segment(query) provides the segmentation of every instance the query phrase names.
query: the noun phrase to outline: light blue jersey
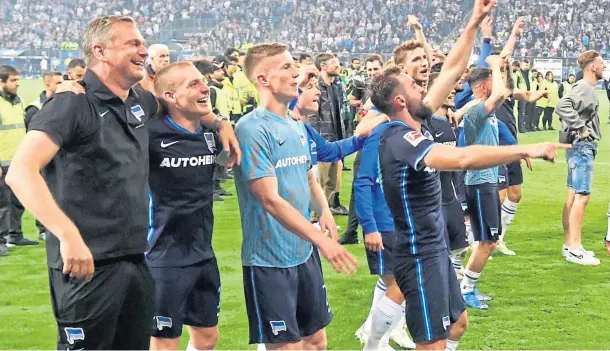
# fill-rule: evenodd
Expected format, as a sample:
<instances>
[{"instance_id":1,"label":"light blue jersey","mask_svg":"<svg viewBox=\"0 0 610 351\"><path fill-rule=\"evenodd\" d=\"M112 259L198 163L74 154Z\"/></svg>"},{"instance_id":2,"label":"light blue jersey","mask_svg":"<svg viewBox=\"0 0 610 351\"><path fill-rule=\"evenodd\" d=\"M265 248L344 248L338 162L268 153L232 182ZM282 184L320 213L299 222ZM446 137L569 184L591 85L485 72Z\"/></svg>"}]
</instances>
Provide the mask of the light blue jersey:
<instances>
[{"instance_id":1,"label":"light blue jersey","mask_svg":"<svg viewBox=\"0 0 610 351\"><path fill-rule=\"evenodd\" d=\"M464 132L465 146L477 145L498 146L499 142L498 121L494 113L488 113L483 102L474 106L469 110L464 118ZM487 183L497 184L498 180L498 167L481 170L467 170L465 180L465 185L475 185Z\"/></svg>"},{"instance_id":2,"label":"light blue jersey","mask_svg":"<svg viewBox=\"0 0 610 351\"><path fill-rule=\"evenodd\" d=\"M288 231L270 214L266 211L250 190L249 181L266 177L277 177L279 195L287 201L305 218L309 218L309 208L310 192L307 172L311 166L307 133L302 122L280 117L263 108L257 108L240 119L236 126L235 130L242 152L241 166L235 168L235 181L238 195L243 235L242 250L242 264L246 266L254 266L286 268L304 263L312 253L312 244Z\"/></svg>"}]
</instances>

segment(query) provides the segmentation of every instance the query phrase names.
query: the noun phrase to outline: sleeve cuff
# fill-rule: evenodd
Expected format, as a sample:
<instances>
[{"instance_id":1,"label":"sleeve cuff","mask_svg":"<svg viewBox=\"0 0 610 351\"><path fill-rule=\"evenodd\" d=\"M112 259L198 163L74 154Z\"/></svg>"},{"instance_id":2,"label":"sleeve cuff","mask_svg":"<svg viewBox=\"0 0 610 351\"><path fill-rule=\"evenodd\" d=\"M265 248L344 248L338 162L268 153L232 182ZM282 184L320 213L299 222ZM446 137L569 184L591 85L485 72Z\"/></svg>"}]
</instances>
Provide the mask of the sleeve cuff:
<instances>
[{"instance_id":1,"label":"sleeve cuff","mask_svg":"<svg viewBox=\"0 0 610 351\"><path fill-rule=\"evenodd\" d=\"M424 169L423 165L422 167L422 162L425 157L433 147L437 145L437 143L432 143L423 150L423 151L418 157L415 162L414 167L417 171L420 171Z\"/></svg>"}]
</instances>

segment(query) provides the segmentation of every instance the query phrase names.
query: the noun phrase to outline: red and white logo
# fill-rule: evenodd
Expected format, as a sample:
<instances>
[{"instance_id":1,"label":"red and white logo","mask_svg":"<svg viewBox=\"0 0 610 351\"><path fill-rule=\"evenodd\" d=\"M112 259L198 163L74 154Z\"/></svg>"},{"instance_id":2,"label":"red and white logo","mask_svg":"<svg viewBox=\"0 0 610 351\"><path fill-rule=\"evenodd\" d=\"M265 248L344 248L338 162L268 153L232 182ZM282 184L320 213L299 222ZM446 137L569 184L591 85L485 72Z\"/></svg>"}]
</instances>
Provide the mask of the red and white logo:
<instances>
[{"instance_id":1,"label":"red and white logo","mask_svg":"<svg viewBox=\"0 0 610 351\"><path fill-rule=\"evenodd\" d=\"M413 147L417 147L418 144L422 141L426 139L426 138L421 132L417 131L411 131L406 133L403 137L406 141L410 143Z\"/></svg>"}]
</instances>

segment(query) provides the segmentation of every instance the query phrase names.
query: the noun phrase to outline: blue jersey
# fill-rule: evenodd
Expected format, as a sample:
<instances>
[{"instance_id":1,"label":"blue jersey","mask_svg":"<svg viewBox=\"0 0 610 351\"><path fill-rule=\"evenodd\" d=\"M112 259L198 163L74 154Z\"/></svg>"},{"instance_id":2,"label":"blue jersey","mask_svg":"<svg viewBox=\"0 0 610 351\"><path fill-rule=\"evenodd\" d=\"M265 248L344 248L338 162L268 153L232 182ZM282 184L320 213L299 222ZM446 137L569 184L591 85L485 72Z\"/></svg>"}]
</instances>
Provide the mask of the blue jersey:
<instances>
[{"instance_id":1,"label":"blue jersey","mask_svg":"<svg viewBox=\"0 0 610 351\"><path fill-rule=\"evenodd\" d=\"M175 124L168 116L162 119L152 119L147 122L149 133L149 153L150 157L149 172L149 230L148 234L149 250L146 254L147 263L152 267L179 267L191 265L214 256L211 243L214 220L213 211L213 178L216 156L221 146L215 133L200 128L197 132L192 133Z\"/></svg>"},{"instance_id":2,"label":"blue jersey","mask_svg":"<svg viewBox=\"0 0 610 351\"><path fill-rule=\"evenodd\" d=\"M456 146L457 140L455 133L451 124L447 118L436 116L434 114L427 124L429 130L435 142L454 147ZM456 179L461 179L454 174L458 171L441 171L440 175L442 194L442 204L448 204L456 200L458 189L461 189L460 184L455 184Z\"/></svg>"},{"instance_id":3,"label":"blue jersey","mask_svg":"<svg viewBox=\"0 0 610 351\"><path fill-rule=\"evenodd\" d=\"M312 126L307 124L305 126L308 136L310 150L311 164L315 166L318 162L336 162L351 154L356 152L361 149L364 143L365 139L356 137L355 136L337 141L333 142L329 142L322 137Z\"/></svg>"},{"instance_id":4,"label":"blue jersey","mask_svg":"<svg viewBox=\"0 0 610 351\"><path fill-rule=\"evenodd\" d=\"M288 231L270 214L266 211L250 190L249 181L266 177L276 177L278 184L278 194L299 212L304 218L309 218L309 208L310 192L308 174L311 164L306 130L302 122L296 121L289 117L282 118L260 107L241 118L234 129L242 151L241 165L236 167L235 180L238 196L243 234L242 251L242 264L246 266L277 267L291 267L305 262L312 253L312 244Z\"/></svg>"},{"instance_id":5,"label":"blue jersey","mask_svg":"<svg viewBox=\"0 0 610 351\"><path fill-rule=\"evenodd\" d=\"M487 112L484 103L479 103L471 108L464 117L464 138L465 146L478 145L495 146L499 146L499 141L498 120L494 113ZM467 170L465 180L465 185L475 185L487 183L493 184L497 184L498 180L498 167L481 170Z\"/></svg>"},{"instance_id":6,"label":"blue jersey","mask_svg":"<svg viewBox=\"0 0 610 351\"><path fill-rule=\"evenodd\" d=\"M399 121L393 121L382 135L379 147L379 161L381 170L383 191L394 220L397 236L395 245L397 256L417 256L446 250L445 235L445 226L441 209L441 187L439 177L439 172L426 166L423 161L428 152L436 145L429 133L422 133Z\"/></svg>"},{"instance_id":7,"label":"blue jersey","mask_svg":"<svg viewBox=\"0 0 610 351\"><path fill-rule=\"evenodd\" d=\"M376 232L395 232L394 223L391 212L385 199L380 181L381 176L379 165L379 144L381 137L389 125L389 122L385 122L376 127L366 140L362 151L361 162L353 186L354 186L355 206L357 216L365 234Z\"/></svg>"}]
</instances>

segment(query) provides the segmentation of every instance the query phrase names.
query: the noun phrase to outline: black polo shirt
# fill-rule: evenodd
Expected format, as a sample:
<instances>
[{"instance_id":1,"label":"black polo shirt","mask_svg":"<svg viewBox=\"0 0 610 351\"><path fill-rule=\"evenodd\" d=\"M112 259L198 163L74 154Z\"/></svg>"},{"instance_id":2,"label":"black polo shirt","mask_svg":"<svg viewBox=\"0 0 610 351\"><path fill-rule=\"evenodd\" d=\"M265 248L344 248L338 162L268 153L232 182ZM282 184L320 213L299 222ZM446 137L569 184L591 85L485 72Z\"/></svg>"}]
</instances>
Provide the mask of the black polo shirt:
<instances>
[{"instance_id":1,"label":"black polo shirt","mask_svg":"<svg viewBox=\"0 0 610 351\"><path fill-rule=\"evenodd\" d=\"M45 132L60 148L54 159L57 166L53 174L46 175L55 179L52 192L59 206L75 223L96 261L119 258L144 253L147 249L148 209L148 143L149 135L144 123L158 111L158 103L152 94L140 88L131 89L125 102L111 92L91 70L87 70L82 82L86 90L86 94L63 93L54 95L32 119L28 129ZM58 241L53 235L47 239L48 266L52 268L61 269L62 265Z\"/></svg>"}]
</instances>

